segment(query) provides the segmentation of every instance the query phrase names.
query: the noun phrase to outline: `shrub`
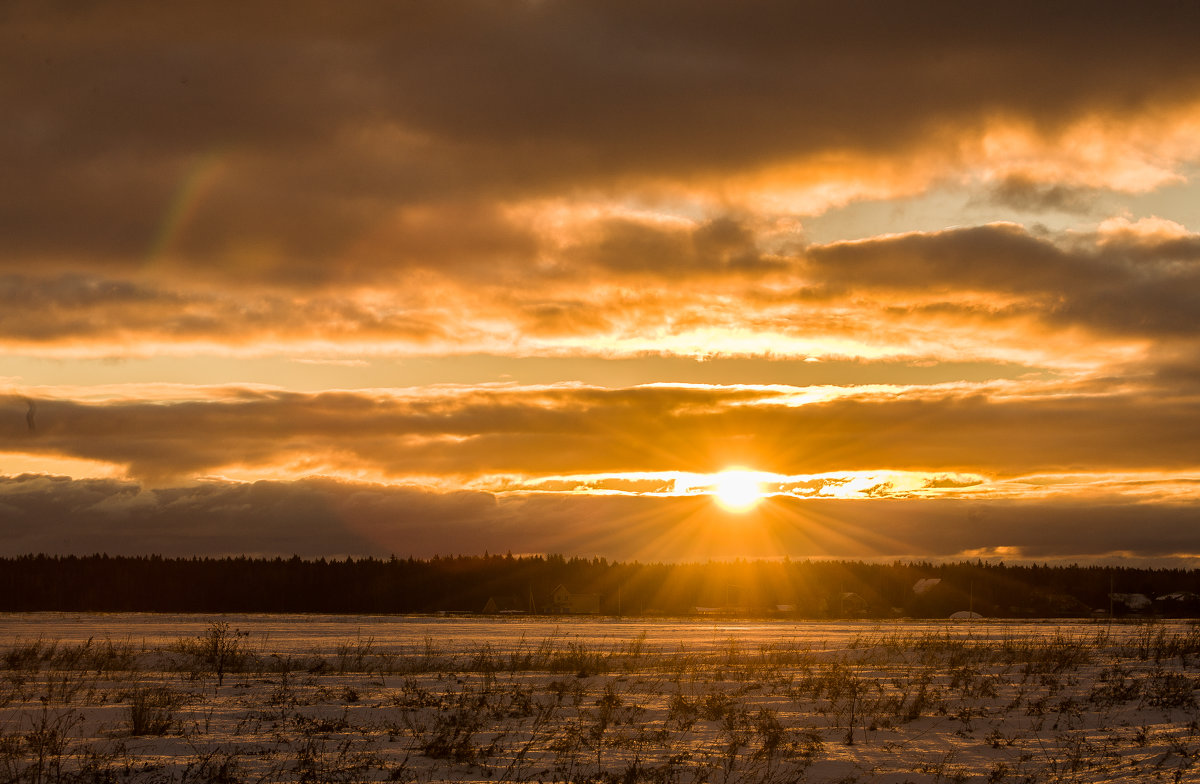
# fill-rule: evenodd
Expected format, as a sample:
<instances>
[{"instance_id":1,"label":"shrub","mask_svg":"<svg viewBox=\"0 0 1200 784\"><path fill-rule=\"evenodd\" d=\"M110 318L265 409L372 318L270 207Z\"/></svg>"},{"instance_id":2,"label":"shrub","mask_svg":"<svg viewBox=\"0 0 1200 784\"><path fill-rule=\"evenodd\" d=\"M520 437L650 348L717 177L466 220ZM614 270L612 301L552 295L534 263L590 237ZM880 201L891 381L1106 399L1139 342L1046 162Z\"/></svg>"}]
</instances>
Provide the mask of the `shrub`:
<instances>
[{"instance_id":1,"label":"shrub","mask_svg":"<svg viewBox=\"0 0 1200 784\"><path fill-rule=\"evenodd\" d=\"M176 695L164 688L144 688L136 690L130 697L129 718L131 735L164 735L169 731L174 721L178 699Z\"/></svg>"},{"instance_id":2,"label":"shrub","mask_svg":"<svg viewBox=\"0 0 1200 784\"><path fill-rule=\"evenodd\" d=\"M250 655L243 640L250 633L230 628L228 622L212 622L205 633L195 638L180 641L179 646L183 652L191 655L210 668L217 677L218 686L222 686L225 672L240 669Z\"/></svg>"}]
</instances>

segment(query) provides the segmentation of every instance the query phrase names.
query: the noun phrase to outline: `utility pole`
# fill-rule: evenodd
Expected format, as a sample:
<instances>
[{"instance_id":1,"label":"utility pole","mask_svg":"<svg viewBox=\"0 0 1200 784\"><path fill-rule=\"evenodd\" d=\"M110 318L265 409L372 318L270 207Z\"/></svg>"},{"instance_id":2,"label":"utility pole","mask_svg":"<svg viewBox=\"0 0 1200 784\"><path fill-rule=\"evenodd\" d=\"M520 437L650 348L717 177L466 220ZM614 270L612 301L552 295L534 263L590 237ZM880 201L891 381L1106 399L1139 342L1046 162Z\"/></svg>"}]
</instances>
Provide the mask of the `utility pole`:
<instances>
[{"instance_id":1,"label":"utility pole","mask_svg":"<svg viewBox=\"0 0 1200 784\"><path fill-rule=\"evenodd\" d=\"M1114 577L1110 569L1110 579L1109 602L1109 624L1111 627L1114 611Z\"/></svg>"}]
</instances>

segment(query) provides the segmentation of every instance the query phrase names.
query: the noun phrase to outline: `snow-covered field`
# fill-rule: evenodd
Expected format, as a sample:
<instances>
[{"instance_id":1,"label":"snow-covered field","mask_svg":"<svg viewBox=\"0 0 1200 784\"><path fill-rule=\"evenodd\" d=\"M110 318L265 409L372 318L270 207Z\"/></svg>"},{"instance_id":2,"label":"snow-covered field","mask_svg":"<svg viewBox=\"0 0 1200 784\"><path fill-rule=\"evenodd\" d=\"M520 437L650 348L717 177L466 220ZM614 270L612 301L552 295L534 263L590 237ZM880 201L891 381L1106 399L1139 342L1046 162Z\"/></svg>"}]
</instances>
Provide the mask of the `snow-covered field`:
<instances>
[{"instance_id":1,"label":"snow-covered field","mask_svg":"<svg viewBox=\"0 0 1200 784\"><path fill-rule=\"evenodd\" d=\"M762 782L817 781L1200 781L1197 689L1200 685L1200 627L1187 623L1122 624L994 623L823 623L296 616L203 616L0 614L0 781L542 781Z\"/></svg>"}]
</instances>

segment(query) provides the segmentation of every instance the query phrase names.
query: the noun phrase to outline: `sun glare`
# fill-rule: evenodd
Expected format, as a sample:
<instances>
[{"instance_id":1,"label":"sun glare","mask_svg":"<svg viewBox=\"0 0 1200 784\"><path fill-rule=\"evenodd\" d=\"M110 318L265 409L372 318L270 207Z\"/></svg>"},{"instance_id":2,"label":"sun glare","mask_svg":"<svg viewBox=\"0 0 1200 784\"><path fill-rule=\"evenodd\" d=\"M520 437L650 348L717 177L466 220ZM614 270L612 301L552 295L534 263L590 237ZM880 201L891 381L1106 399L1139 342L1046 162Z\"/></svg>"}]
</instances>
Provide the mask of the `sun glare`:
<instances>
[{"instance_id":1,"label":"sun glare","mask_svg":"<svg viewBox=\"0 0 1200 784\"><path fill-rule=\"evenodd\" d=\"M719 506L729 511L738 513L747 511L758 503L763 497L762 483L757 472L734 469L729 469L714 476L713 495Z\"/></svg>"}]
</instances>

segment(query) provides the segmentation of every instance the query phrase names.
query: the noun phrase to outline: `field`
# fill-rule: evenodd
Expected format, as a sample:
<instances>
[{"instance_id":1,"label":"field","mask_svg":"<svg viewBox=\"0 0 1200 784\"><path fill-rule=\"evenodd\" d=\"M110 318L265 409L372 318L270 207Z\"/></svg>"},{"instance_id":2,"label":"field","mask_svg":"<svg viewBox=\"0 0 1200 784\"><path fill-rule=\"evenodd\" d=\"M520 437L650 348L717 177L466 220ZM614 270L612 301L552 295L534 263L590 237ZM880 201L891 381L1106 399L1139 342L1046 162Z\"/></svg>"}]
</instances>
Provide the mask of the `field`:
<instances>
[{"instance_id":1,"label":"field","mask_svg":"<svg viewBox=\"0 0 1200 784\"><path fill-rule=\"evenodd\" d=\"M1200 627L1189 624L781 623L501 620L380 617L79 615L0 615L0 782L514 781L697 782L1200 781L1200 735L1196 696L1200 681Z\"/></svg>"}]
</instances>

